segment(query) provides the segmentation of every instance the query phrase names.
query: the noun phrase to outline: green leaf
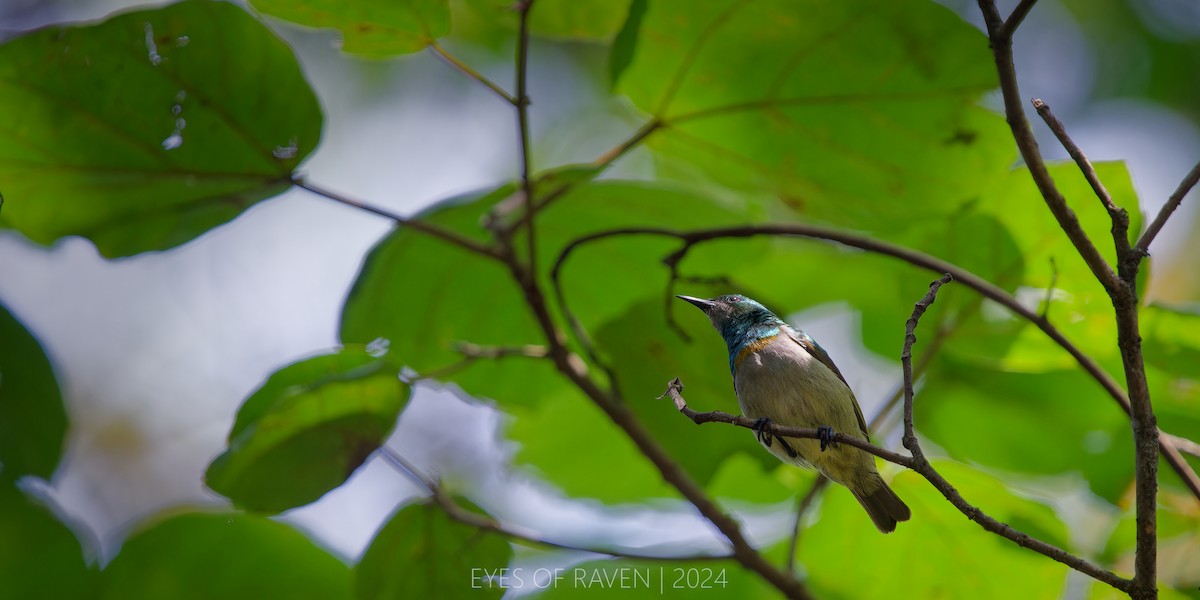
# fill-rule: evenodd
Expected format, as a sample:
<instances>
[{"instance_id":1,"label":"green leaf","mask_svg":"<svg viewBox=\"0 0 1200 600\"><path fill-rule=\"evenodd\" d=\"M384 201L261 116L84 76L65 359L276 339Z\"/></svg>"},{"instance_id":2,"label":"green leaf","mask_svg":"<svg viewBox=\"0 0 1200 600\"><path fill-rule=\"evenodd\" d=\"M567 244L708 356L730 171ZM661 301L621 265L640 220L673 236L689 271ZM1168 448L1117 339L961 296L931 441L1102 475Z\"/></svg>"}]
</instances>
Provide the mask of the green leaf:
<instances>
[{"instance_id":1,"label":"green leaf","mask_svg":"<svg viewBox=\"0 0 1200 600\"><path fill-rule=\"evenodd\" d=\"M928 598L969 596L973 598L1054 597L1062 595L1068 568L982 529L950 506L943 496L913 472L901 472L892 482L893 489L912 509L913 517L887 536L880 535L849 492L841 486L831 485L820 505L817 522L804 530L798 555L817 597L894 598L900 589L905 597ZM1052 542L1061 543L1068 534L1049 507L1013 496L998 480L968 466L940 460L934 465L968 501L996 518ZM831 551L829 540L836 540L836 551ZM1003 585L997 584L997 574L1003 574Z\"/></svg>"},{"instance_id":2,"label":"green leaf","mask_svg":"<svg viewBox=\"0 0 1200 600\"><path fill-rule=\"evenodd\" d=\"M174 247L230 220L255 203L288 189L292 170L313 150L319 140L322 118L319 106L290 49L264 26L233 3L187 0L161 8L121 14L100 23L38 30L0 45L0 170L5 202L0 225L17 229L37 243L48 244L64 236L81 235L93 241L104 256L115 257Z\"/></svg>"},{"instance_id":3,"label":"green leaf","mask_svg":"<svg viewBox=\"0 0 1200 600\"><path fill-rule=\"evenodd\" d=\"M1038 373L1009 373L973 367L943 357L934 366L914 402L914 419L919 433L947 451L951 457L1007 471L1047 475L1081 471L1095 493L1115 504L1133 480L1133 464L1128 458L1133 452L1127 417L1092 379L1079 370Z\"/></svg>"},{"instance_id":4,"label":"green leaf","mask_svg":"<svg viewBox=\"0 0 1200 600\"><path fill-rule=\"evenodd\" d=\"M632 62L636 51L641 32L641 23L647 9L647 0L634 0L630 4L628 14L624 23L614 39L610 59L610 83L615 87L620 80L622 75Z\"/></svg>"},{"instance_id":5,"label":"green leaf","mask_svg":"<svg viewBox=\"0 0 1200 600\"><path fill-rule=\"evenodd\" d=\"M1144 339L1143 348L1145 362L1168 372L1183 376L1194 376L1196 372L1196 365L1200 364L1200 314L1193 312L1157 305L1142 307L1140 313L1141 333Z\"/></svg>"},{"instance_id":6,"label":"green leaf","mask_svg":"<svg viewBox=\"0 0 1200 600\"><path fill-rule=\"evenodd\" d=\"M178 600L279 598L325 600L347 599L351 597L351 575L348 567L290 526L257 516L237 513L186 513L168 518L141 531L127 540L116 557L102 572L102 598L116 600L158 600L169 598Z\"/></svg>"},{"instance_id":7,"label":"green leaf","mask_svg":"<svg viewBox=\"0 0 1200 600\"><path fill-rule=\"evenodd\" d=\"M80 543L73 533L44 507L30 500L10 482L0 480L0 596L7 598L66 598L83 599L96 597L95 590L96 573L86 565Z\"/></svg>"},{"instance_id":8,"label":"green leaf","mask_svg":"<svg viewBox=\"0 0 1200 600\"><path fill-rule=\"evenodd\" d=\"M399 381L399 368L384 358L377 358L361 347L348 347L340 351L303 360L279 370L244 402L229 436L228 449L213 461L205 475L209 487L247 509L266 512L277 512L309 503L343 483L387 437L409 397L410 388Z\"/></svg>"},{"instance_id":9,"label":"green leaf","mask_svg":"<svg viewBox=\"0 0 1200 600\"><path fill-rule=\"evenodd\" d=\"M776 467L779 461L772 455L760 449L751 431L722 424L710 424L699 427L680 413L669 399L660 398L670 380L678 376L685 386L684 395L693 409L700 411L716 410L740 415L729 369L728 353L723 342L702 313L681 301L671 307L692 339L686 341L666 323L662 298L655 297L638 303L628 313L610 322L596 333L597 344L609 356L616 371L622 396L641 422L653 433L654 437L692 477L705 486L724 460L739 451L751 452L761 469Z\"/></svg>"},{"instance_id":10,"label":"green leaf","mask_svg":"<svg viewBox=\"0 0 1200 600\"><path fill-rule=\"evenodd\" d=\"M530 35L548 39L589 42L606 42L616 35L624 20L631 0L537 0L533 4L528 17ZM515 9L516 3L510 0L456 0L451 3L455 35L471 42L499 46L506 43L510 45L516 40L519 24L519 12Z\"/></svg>"},{"instance_id":11,"label":"green leaf","mask_svg":"<svg viewBox=\"0 0 1200 600\"><path fill-rule=\"evenodd\" d=\"M0 481L11 481L27 474L48 479L57 467L62 456L67 425L67 417L61 394L50 362L34 336L0 302Z\"/></svg>"},{"instance_id":12,"label":"green leaf","mask_svg":"<svg viewBox=\"0 0 1200 600\"><path fill-rule=\"evenodd\" d=\"M997 84L986 37L943 6L921 0L880 3L867 0L833 2L782 0L751 2L726 0L701 3L651 2L642 20L632 63L622 72L619 88L639 107L665 124L648 142L666 160L682 162L728 186L768 192L810 218L865 229L898 229L922 218L937 218L951 212L1002 176L1012 157L1012 142L1001 118L976 106L981 95Z\"/></svg>"},{"instance_id":13,"label":"green leaf","mask_svg":"<svg viewBox=\"0 0 1200 600\"><path fill-rule=\"evenodd\" d=\"M336 29L343 34L342 50L348 53L374 58L381 58L420 51L450 32L450 13L447 0L251 0L253 8L275 17L310 27Z\"/></svg>"},{"instance_id":14,"label":"green leaf","mask_svg":"<svg viewBox=\"0 0 1200 600\"><path fill-rule=\"evenodd\" d=\"M979 214L992 216L1008 230L1024 260L1024 273L1015 292L1018 299L1031 308L1044 310L1046 297L1052 298L1046 315L1075 344L1101 362L1116 361L1115 323L1110 299L1051 214L1026 168L1012 170L1003 182L989 188L974 207ZM993 329L993 336L982 330L975 332L971 345L957 345L959 357L999 369L1030 372L1042 372L1077 367L1074 359L1038 329L1021 324L1005 327L1018 319L1004 309L993 306L982 315ZM1111 221L1073 161L1050 165L1049 170L1059 189L1069 201L1081 225L1110 265L1115 264L1115 252L1110 231ZM1126 208L1130 215L1130 232L1140 230L1140 209L1125 163L1107 162L1094 165L1097 173L1118 205Z\"/></svg>"},{"instance_id":15,"label":"green leaf","mask_svg":"<svg viewBox=\"0 0 1200 600\"><path fill-rule=\"evenodd\" d=\"M360 344L384 337L397 359L421 374L436 373L438 379L455 383L471 395L495 399L503 405L529 405L570 392L549 361L524 357L465 362L456 346L464 341L484 346L512 347L543 344L544 338L510 273L501 263L454 246L408 227L400 227L378 244L367 257L342 310L341 340ZM582 184L545 209L537 220L539 263L544 273L549 270L568 241L595 231L628 226L660 226L667 222L683 227L711 226L739 218L740 210L694 194L643 183L601 181ZM662 237L635 236L603 241L583 248L565 264L561 277L568 301L579 320L591 329L615 317L646 296L665 293L668 271L658 260L678 247L678 242ZM432 207L416 218L482 241L488 239L481 224L496 203L511 202L514 186L505 186L491 193L449 200ZM550 282L543 276L544 289L552 295ZM561 175L568 178L581 175L574 172Z\"/></svg>"},{"instance_id":16,"label":"green leaf","mask_svg":"<svg viewBox=\"0 0 1200 600\"><path fill-rule=\"evenodd\" d=\"M378 532L355 569L355 592L358 600L377 600L409 598L499 598L505 591L499 587L490 587L487 573L497 573L510 562L512 550L506 538L453 520L439 507L431 503L409 504L396 512Z\"/></svg>"},{"instance_id":17,"label":"green leaf","mask_svg":"<svg viewBox=\"0 0 1200 600\"><path fill-rule=\"evenodd\" d=\"M558 398L539 407L517 407L509 411L515 417L508 426L506 436L519 444L513 460L519 468L543 477L571 497L596 499L611 503L644 501L649 498L678 497L678 493L664 481L661 474L645 457L631 440L592 401L573 395ZM599 477L596 473L620 473L620 477ZM664 410L674 411L668 400L662 400Z\"/></svg>"}]
</instances>

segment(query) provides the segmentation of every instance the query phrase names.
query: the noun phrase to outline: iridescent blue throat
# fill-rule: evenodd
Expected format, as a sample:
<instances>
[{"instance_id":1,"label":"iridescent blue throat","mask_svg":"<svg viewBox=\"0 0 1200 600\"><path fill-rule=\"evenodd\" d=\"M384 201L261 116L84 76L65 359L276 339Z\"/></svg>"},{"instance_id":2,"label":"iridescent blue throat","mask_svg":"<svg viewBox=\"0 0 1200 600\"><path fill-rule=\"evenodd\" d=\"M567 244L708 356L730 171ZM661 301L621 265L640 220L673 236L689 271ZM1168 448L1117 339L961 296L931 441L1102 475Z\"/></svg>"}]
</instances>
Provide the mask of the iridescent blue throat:
<instances>
[{"instance_id":1,"label":"iridescent blue throat","mask_svg":"<svg viewBox=\"0 0 1200 600\"><path fill-rule=\"evenodd\" d=\"M781 326L786 324L773 314L765 310L755 310L730 318L721 325L720 332L727 345L729 352L729 359L731 374L735 371L735 366L751 352L762 348L768 342L781 333Z\"/></svg>"}]
</instances>

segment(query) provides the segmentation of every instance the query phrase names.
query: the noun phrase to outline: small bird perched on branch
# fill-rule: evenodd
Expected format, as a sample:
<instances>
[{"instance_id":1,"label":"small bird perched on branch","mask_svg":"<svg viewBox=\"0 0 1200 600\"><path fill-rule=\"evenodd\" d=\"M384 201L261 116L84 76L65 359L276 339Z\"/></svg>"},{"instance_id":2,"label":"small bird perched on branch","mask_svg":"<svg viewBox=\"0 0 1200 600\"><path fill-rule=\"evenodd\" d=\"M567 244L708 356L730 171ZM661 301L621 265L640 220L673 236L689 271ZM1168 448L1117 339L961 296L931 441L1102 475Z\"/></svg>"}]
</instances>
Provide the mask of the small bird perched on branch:
<instances>
[{"instance_id":1,"label":"small bird perched on branch","mask_svg":"<svg viewBox=\"0 0 1200 600\"><path fill-rule=\"evenodd\" d=\"M831 446L833 431L870 440L861 409L844 378L823 348L804 332L791 327L758 302L740 295L726 295L708 300L681 295L677 297L698 307L706 314L727 344L735 390L743 415L756 420L759 428L769 423L797 427L816 428L823 434L820 440L775 437L760 430L755 433L761 444L784 462L815 469L825 476L849 489L882 533L893 532L898 521L907 521L911 515L909 508L888 486L877 472L872 455L856 448Z\"/></svg>"}]
</instances>

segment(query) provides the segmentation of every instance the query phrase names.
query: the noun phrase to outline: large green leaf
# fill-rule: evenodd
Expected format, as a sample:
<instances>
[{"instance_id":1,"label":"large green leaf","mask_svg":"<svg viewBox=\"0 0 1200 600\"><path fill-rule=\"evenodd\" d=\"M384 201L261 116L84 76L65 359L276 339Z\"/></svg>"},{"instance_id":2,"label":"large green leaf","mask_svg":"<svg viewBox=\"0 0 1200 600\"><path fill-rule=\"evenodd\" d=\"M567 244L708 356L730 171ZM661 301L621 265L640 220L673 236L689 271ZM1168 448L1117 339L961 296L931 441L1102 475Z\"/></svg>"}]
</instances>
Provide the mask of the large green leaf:
<instances>
[{"instance_id":1,"label":"large green leaf","mask_svg":"<svg viewBox=\"0 0 1200 600\"><path fill-rule=\"evenodd\" d=\"M1114 320L1111 301L1049 211L1026 168L1012 170L1004 181L988 190L974 206L975 211L998 220L1011 234L1025 265L1017 295L1028 307L1046 309L1048 318L1075 344L1100 361L1114 361L1118 358ZM994 327L992 336L981 330L974 335L971 344L957 346L959 356L1000 369L1031 372L1050 371L1075 367L1075 360L1037 328L1018 325L1015 333L1003 325L1016 319L1007 310L994 307L982 315ZM1050 165L1050 172L1084 228L1108 263L1115 264L1115 251L1110 232L1110 218L1073 162ZM1129 211L1132 231L1140 230L1140 210L1128 171L1122 162L1096 163L1096 171L1117 203Z\"/></svg>"},{"instance_id":2,"label":"large green leaf","mask_svg":"<svg viewBox=\"0 0 1200 600\"><path fill-rule=\"evenodd\" d=\"M631 0L538 0L532 4L528 21L529 33L534 36L556 40L591 42L606 42L615 36L625 19ZM507 0L450 0L454 38L466 41L473 45L483 44L494 49L511 49L517 38L519 23L519 13L515 8L517 3Z\"/></svg>"},{"instance_id":3,"label":"large green leaf","mask_svg":"<svg viewBox=\"0 0 1200 600\"><path fill-rule=\"evenodd\" d=\"M623 396L643 424L653 432L655 440L669 451L680 465L702 485L706 485L726 458L740 451L752 452L762 469L777 466L778 459L758 447L752 431L721 425L698 426L677 411L670 400L657 398L666 390L666 382L675 377L681 378L691 407L700 411L718 410L740 415L728 366L728 354L724 343L702 312L678 300L681 326L692 336L692 340L684 340L666 324L661 299L655 298L638 303L629 312L600 329L596 335L597 343L612 360Z\"/></svg>"},{"instance_id":4,"label":"large green leaf","mask_svg":"<svg viewBox=\"0 0 1200 600\"><path fill-rule=\"evenodd\" d=\"M620 75L618 88L640 108L666 124L649 142L660 156L689 163L726 185L766 191L779 196L796 210L819 220L873 229L906 227L915 219L947 215L1003 174L1013 155L1010 136L1001 118L976 106L979 97L997 83L985 36L947 9L925 0L820 2L723 0L703 3L651 2L641 19L632 60ZM613 62L623 62L632 44L624 39Z\"/></svg>"},{"instance_id":5,"label":"large green leaf","mask_svg":"<svg viewBox=\"0 0 1200 600\"><path fill-rule=\"evenodd\" d=\"M380 600L414 598L499 598L505 591L492 583L489 577L499 573L507 566L512 555L512 548L504 537L453 520L437 505L430 503L408 505L396 512L378 532L355 569L355 592L358 600Z\"/></svg>"},{"instance_id":6,"label":"large green leaf","mask_svg":"<svg viewBox=\"0 0 1200 600\"><path fill-rule=\"evenodd\" d=\"M279 370L244 402L229 436L228 449L212 462L205 477L210 488L232 499L238 505L257 511L276 512L310 503L345 481L386 438L409 397L410 388L399 380L399 368L386 359L376 357L361 347L348 347L340 351L303 360Z\"/></svg>"},{"instance_id":7,"label":"large green leaf","mask_svg":"<svg viewBox=\"0 0 1200 600\"><path fill-rule=\"evenodd\" d=\"M134 535L125 542L116 558L102 572L102 598L116 600L160 600L166 598L181 600L221 598L226 600L276 598L326 600L349 599L351 595L351 573L347 566L290 526L257 516L235 513L185 513L162 521Z\"/></svg>"},{"instance_id":8,"label":"large green leaf","mask_svg":"<svg viewBox=\"0 0 1200 600\"><path fill-rule=\"evenodd\" d=\"M1066 582L1067 568L982 529L956 510L934 489L913 472L902 472L892 482L893 489L912 508L913 519L900 525L893 534L881 536L848 491L840 486L831 486L820 504L817 522L803 531L798 554L815 593L820 597L871 598L896 598L899 589L904 597L923 598L966 597L978 598L1059 597ZM966 499L990 515L1035 536L1062 545L1067 531L1048 507L1012 495L998 480L964 465L939 460L935 465ZM998 584L997 573L1003 573L1003 584Z\"/></svg>"},{"instance_id":9,"label":"large green leaf","mask_svg":"<svg viewBox=\"0 0 1200 600\"><path fill-rule=\"evenodd\" d=\"M454 382L471 395L493 398L504 404L533 404L546 397L563 394L565 385L547 360L523 357L476 361L458 369L464 358L456 346L462 342L507 347L542 344L544 339L509 271L501 264L403 226L379 243L367 258L343 308L341 334L343 341L365 343L380 338L388 339L394 356L418 372ZM546 273L566 243L584 234L624 226L658 226L667 221L682 227L712 226L740 218L737 209L694 194L643 183L593 182L581 185L546 209L537 220L539 265ZM627 310L631 304L649 295L663 298L669 272L658 260L676 248L679 243L662 237L635 236L603 241L583 248L566 263L561 277L570 306L584 325L592 329ZM514 188L506 185L493 193L442 202L417 217L478 240L487 240L482 223L490 209L511 194ZM721 257L709 254L712 259L720 264ZM541 278L549 295L549 281Z\"/></svg>"},{"instance_id":10,"label":"large green leaf","mask_svg":"<svg viewBox=\"0 0 1200 600\"><path fill-rule=\"evenodd\" d=\"M1127 418L1083 371L1073 370L1044 373L1012 373L972 367L949 359L938 361L915 400L914 417L918 431L958 459L1010 471L1047 475L1081 471L1095 493L1114 503L1123 495L1133 478L1132 447Z\"/></svg>"},{"instance_id":11,"label":"large green leaf","mask_svg":"<svg viewBox=\"0 0 1200 600\"><path fill-rule=\"evenodd\" d=\"M450 13L447 0L252 0L251 4L258 10L275 17L311 27L337 29L342 33L343 41L341 49L348 53L377 58L420 51L450 31Z\"/></svg>"},{"instance_id":12,"label":"large green leaf","mask_svg":"<svg viewBox=\"0 0 1200 600\"><path fill-rule=\"evenodd\" d=\"M0 302L0 480L13 480L24 475L33 475L47 479L54 472L62 455L67 424L67 418L61 394L51 364L37 341L8 310L4 305Z\"/></svg>"},{"instance_id":13,"label":"large green leaf","mask_svg":"<svg viewBox=\"0 0 1200 600\"><path fill-rule=\"evenodd\" d=\"M8 481L0 481L0 596L7 598L61 598L86 599L96 597L95 588L96 573L86 566L80 543L68 528L45 508L34 503Z\"/></svg>"},{"instance_id":14,"label":"large green leaf","mask_svg":"<svg viewBox=\"0 0 1200 600\"><path fill-rule=\"evenodd\" d=\"M320 136L322 113L289 47L234 3L187 0L161 8L124 13L97 24L46 28L0 45L0 181L6 201L0 225L15 228L36 242L48 244L64 236L79 235L91 239L103 255L113 257L174 247L230 220L255 203L288 189L291 170L313 150Z\"/></svg>"}]
</instances>

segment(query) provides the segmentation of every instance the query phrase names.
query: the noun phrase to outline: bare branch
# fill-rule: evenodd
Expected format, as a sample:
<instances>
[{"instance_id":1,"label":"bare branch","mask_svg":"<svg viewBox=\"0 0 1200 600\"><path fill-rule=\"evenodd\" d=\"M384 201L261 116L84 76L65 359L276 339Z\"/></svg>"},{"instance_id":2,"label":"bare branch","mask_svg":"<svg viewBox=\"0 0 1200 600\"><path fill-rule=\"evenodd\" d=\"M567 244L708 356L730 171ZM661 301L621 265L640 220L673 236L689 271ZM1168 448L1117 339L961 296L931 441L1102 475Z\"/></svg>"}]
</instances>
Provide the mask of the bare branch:
<instances>
[{"instance_id":1,"label":"bare branch","mask_svg":"<svg viewBox=\"0 0 1200 600\"><path fill-rule=\"evenodd\" d=\"M466 237L456 232L444 229L435 225L407 218L383 209L375 207L329 190L324 189L308 182L302 177L297 176L292 179L294 185L315 194L348 206L386 218L402 225L438 238L461 248L492 259L500 259L502 255L498 251L475 240Z\"/></svg>"},{"instance_id":2,"label":"bare branch","mask_svg":"<svg viewBox=\"0 0 1200 600\"><path fill-rule=\"evenodd\" d=\"M529 277L537 278L537 260L535 226L535 208L531 178L531 140L528 108L531 102L527 92L528 74L528 55L529 39L528 18L535 0L522 0L514 7L519 13L519 29L516 54L516 104L521 157L521 188L524 196L525 212L526 217L517 223L524 223L526 235L528 270Z\"/></svg>"},{"instance_id":3,"label":"bare branch","mask_svg":"<svg viewBox=\"0 0 1200 600\"><path fill-rule=\"evenodd\" d=\"M413 383L423 380L434 379L441 379L458 372L481 360L497 360L510 357L519 357L541 359L549 358L548 350L544 346L528 345L512 347L500 346L492 347L479 345L468 342L460 342L455 345L455 349L464 357L457 362L421 373L406 381Z\"/></svg>"},{"instance_id":4,"label":"bare branch","mask_svg":"<svg viewBox=\"0 0 1200 600\"><path fill-rule=\"evenodd\" d=\"M1100 180L1092 164L1082 151L1067 134L1063 125L1051 111L1049 105L1040 99L1034 98L1031 103L1077 164L1095 193L1109 214L1112 225L1111 230L1117 257L1123 257L1129 253L1131 246L1128 238L1129 216L1124 209L1116 205L1107 189Z\"/></svg>"},{"instance_id":5,"label":"bare branch","mask_svg":"<svg viewBox=\"0 0 1200 600\"><path fill-rule=\"evenodd\" d=\"M1001 33L1005 37L1011 39L1017 29L1033 7L1037 0L1022 0L1020 2L1003 24Z\"/></svg>"},{"instance_id":6,"label":"bare branch","mask_svg":"<svg viewBox=\"0 0 1200 600\"><path fill-rule=\"evenodd\" d=\"M804 439L822 439L819 429L794 427L770 423L757 427L757 421L743 416L716 411L700 413L688 407L681 393L684 385L676 378L668 383L667 391L658 397L668 396L672 399L677 410L697 424L714 422L725 423L771 434L777 436ZM879 457L886 461L912 468L912 458L883 448L854 435L835 431L830 439L836 443L849 445Z\"/></svg>"},{"instance_id":7,"label":"bare branch","mask_svg":"<svg viewBox=\"0 0 1200 600\"><path fill-rule=\"evenodd\" d=\"M941 286L950 281L953 277L948 273L941 278L932 282L926 295L914 305L914 309L906 324L906 332L901 357L904 385L904 427L903 444L912 454L912 469L922 475L949 501L966 516L979 524L985 529L1079 571L1123 591L1128 589L1131 582L1068 552L1023 533L989 516L980 509L968 503L950 483L941 476L925 457L915 433L913 421L913 374L911 350L916 340L915 331L920 319L934 301Z\"/></svg>"},{"instance_id":8,"label":"bare branch","mask_svg":"<svg viewBox=\"0 0 1200 600\"><path fill-rule=\"evenodd\" d=\"M1007 120L1017 145L1033 180L1049 209L1097 279L1109 293L1123 293L1123 285L1113 268L1107 263L1084 231L1077 218L1056 186L1047 169L1022 107L1013 61L1011 29L1006 29L993 0L978 0L988 32L995 63L998 71Z\"/></svg>"},{"instance_id":9,"label":"bare branch","mask_svg":"<svg viewBox=\"0 0 1200 600\"><path fill-rule=\"evenodd\" d=\"M1200 180L1200 163L1199 161L1184 178L1143 234L1135 246L1136 250L1142 255L1148 255L1149 246L1165 224L1167 220L1178 207L1188 193Z\"/></svg>"},{"instance_id":10,"label":"bare branch","mask_svg":"<svg viewBox=\"0 0 1200 600\"><path fill-rule=\"evenodd\" d=\"M534 545L566 550L586 552L636 560L665 561L712 561L732 559L732 555L648 555L621 549L602 547L584 547L551 540L529 533L520 532L502 524L495 520L463 508L432 478L423 473L388 446L381 446L377 453L399 472L430 493L430 497L452 520L486 531L490 531L517 541Z\"/></svg>"},{"instance_id":11,"label":"bare branch","mask_svg":"<svg viewBox=\"0 0 1200 600\"><path fill-rule=\"evenodd\" d=\"M429 46L430 50L437 56L457 70L463 73L472 79L482 84L502 99L511 104L516 105L517 100L500 86L492 81L446 50L434 40Z\"/></svg>"},{"instance_id":12,"label":"bare branch","mask_svg":"<svg viewBox=\"0 0 1200 600\"><path fill-rule=\"evenodd\" d=\"M916 340L915 331L917 324L928 308L933 303L940 288L954 278L950 273L946 273L940 278L931 283L927 294L915 304L913 312L906 324L906 330L901 357L904 395L903 424L904 429L903 440L904 446L910 450L915 457L923 458L914 430L913 419L913 379L911 349Z\"/></svg>"}]
</instances>

